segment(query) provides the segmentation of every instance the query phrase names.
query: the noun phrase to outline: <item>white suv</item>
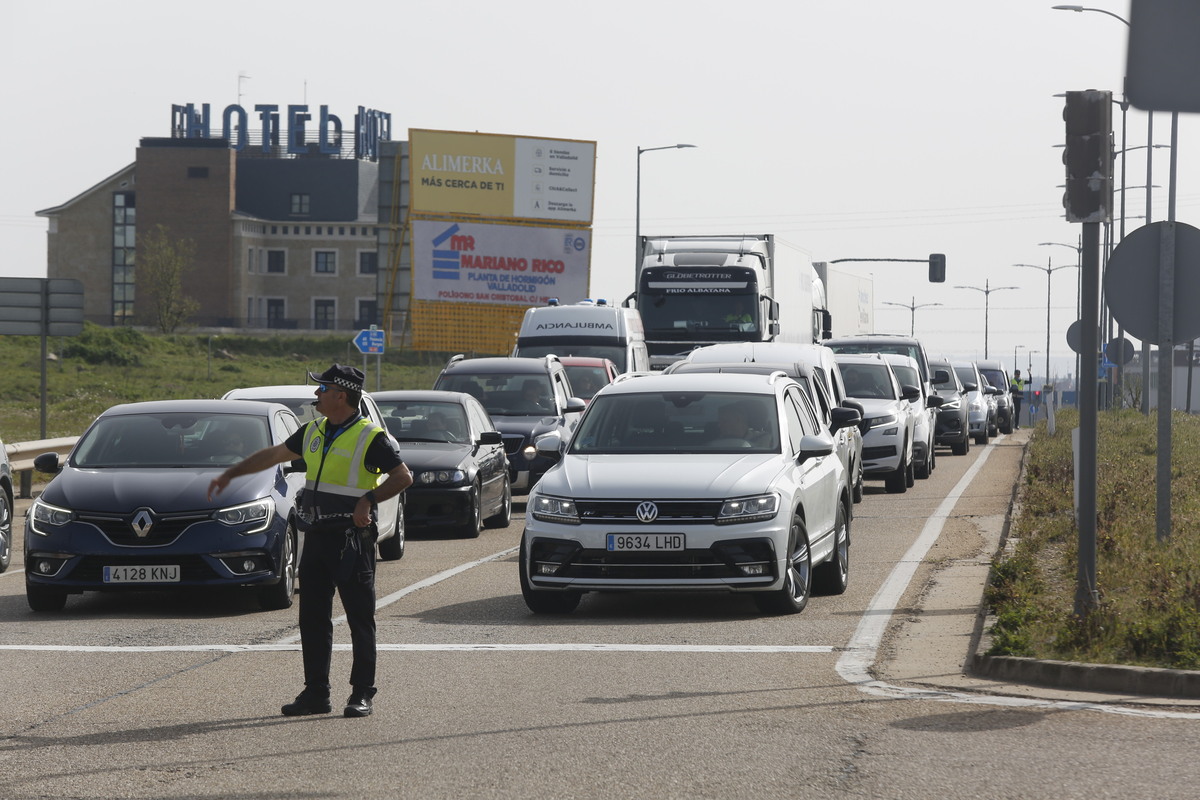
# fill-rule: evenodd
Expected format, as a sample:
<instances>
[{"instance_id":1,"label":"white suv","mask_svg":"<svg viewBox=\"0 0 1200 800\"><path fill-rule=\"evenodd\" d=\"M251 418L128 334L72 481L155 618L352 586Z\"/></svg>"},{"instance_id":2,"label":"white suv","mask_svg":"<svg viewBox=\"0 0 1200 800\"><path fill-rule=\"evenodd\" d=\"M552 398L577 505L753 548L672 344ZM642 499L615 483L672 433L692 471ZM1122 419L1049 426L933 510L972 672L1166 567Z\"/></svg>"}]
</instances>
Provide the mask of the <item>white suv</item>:
<instances>
[{"instance_id":1,"label":"white suv","mask_svg":"<svg viewBox=\"0 0 1200 800\"><path fill-rule=\"evenodd\" d=\"M929 478L936 465L936 419L937 409L943 404L943 399L935 394L927 394L922 387L924 383L920 377L919 366L913 358L904 355L885 353L882 357L890 364L902 391L907 385L918 389L919 394L910 400L909 409L914 419L913 452L914 476L919 479Z\"/></svg>"},{"instance_id":2,"label":"white suv","mask_svg":"<svg viewBox=\"0 0 1200 800\"><path fill-rule=\"evenodd\" d=\"M539 452L560 459L530 493L520 551L520 583L527 606L537 613L566 613L576 608L583 592L656 590L749 592L764 613L794 613L803 610L813 589L830 594L844 593L848 579L851 492L845 468L834 453L833 435L819 420L803 388L780 371L769 375L718 373L624 376L595 395L568 446L556 433L539 440ZM835 425L857 424L857 411L837 408Z\"/></svg>"},{"instance_id":3,"label":"white suv","mask_svg":"<svg viewBox=\"0 0 1200 800\"><path fill-rule=\"evenodd\" d=\"M863 468L865 477L883 477L888 493L904 493L914 482L913 444L915 437L915 424L908 402L920 396L920 389L912 386L901 388L890 365L879 352L859 355L838 354L837 359L848 395L864 407Z\"/></svg>"}]
</instances>

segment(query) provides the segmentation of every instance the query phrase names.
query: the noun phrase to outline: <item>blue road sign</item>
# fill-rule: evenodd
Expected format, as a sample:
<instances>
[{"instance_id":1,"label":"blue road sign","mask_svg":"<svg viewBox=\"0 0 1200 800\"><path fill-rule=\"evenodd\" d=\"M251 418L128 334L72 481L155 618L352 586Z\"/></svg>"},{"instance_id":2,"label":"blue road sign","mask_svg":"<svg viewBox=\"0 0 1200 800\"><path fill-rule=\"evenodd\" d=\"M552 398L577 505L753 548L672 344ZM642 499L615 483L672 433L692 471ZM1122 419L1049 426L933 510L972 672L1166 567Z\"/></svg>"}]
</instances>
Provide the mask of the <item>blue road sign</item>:
<instances>
[{"instance_id":1,"label":"blue road sign","mask_svg":"<svg viewBox=\"0 0 1200 800\"><path fill-rule=\"evenodd\" d=\"M385 330L372 328L361 330L355 337L353 342L360 352L364 354L383 354L385 350Z\"/></svg>"}]
</instances>

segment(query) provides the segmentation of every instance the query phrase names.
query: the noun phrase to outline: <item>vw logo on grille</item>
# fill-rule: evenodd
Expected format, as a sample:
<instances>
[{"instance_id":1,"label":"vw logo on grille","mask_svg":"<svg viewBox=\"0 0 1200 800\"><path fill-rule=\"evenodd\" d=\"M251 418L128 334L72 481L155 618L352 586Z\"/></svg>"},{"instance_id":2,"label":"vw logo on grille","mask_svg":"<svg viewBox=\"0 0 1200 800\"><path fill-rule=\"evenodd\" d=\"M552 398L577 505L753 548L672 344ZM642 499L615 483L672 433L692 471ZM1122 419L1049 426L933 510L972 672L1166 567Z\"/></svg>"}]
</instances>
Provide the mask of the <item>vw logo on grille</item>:
<instances>
[{"instance_id":1,"label":"vw logo on grille","mask_svg":"<svg viewBox=\"0 0 1200 800\"><path fill-rule=\"evenodd\" d=\"M653 502L646 501L639 504L636 510L637 518L644 523L649 523L653 522L657 519L659 511L657 505Z\"/></svg>"},{"instance_id":2,"label":"vw logo on grille","mask_svg":"<svg viewBox=\"0 0 1200 800\"><path fill-rule=\"evenodd\" d=\"M145 538L149 533L154 524L153 519L149 511L145 509L141 509L134 517L130 524L133 531L139 538Z\"/></svg>"}]
</instances>

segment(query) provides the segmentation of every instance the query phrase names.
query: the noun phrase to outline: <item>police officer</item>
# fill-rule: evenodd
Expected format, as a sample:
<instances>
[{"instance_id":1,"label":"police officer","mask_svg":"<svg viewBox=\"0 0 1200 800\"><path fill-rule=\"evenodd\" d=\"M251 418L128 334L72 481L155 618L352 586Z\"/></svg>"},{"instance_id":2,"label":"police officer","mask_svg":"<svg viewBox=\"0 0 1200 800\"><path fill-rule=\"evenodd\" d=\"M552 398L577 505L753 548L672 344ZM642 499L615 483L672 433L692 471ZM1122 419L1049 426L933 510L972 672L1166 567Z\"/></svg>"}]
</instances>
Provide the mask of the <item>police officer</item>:
<instances>
[{"instance_id":1,"label":"police officer","mask_svg":"<svg viewBox=\"0 0 1200 800\"><path fill-rule=\"evenodd\" d=\"M305 689L281 710L287 717L331 712L329 676L333 641L332 605L335 588L340 596L351 633L353 658L350 680L352 692L343 711L346 717L370 716L375 688L376 657L374 572L378 504L399 494L412 484L412 474L401 459L395 440L358 412L365 378L357 368L335 364L321 374L309 373L309 378L317 382L315 407L320 417L302 427L284 443L257 451L212 480L208 492L210 501L234 479L303 457L306 467L305 491L301 494L299 515L307 534L298 573L301 586L299 618L304 666Z\"/></svg>"},{"instance_id":2,"label":"police officer","mask_svg":"<svg viewBox=\"0 0 1200 800\"><path fill-rule=\"evenodd\" d=\"M1025 382L1021 377L1020 369L1014 369L1013 378L1010 385L1010 393L1012 398L1014 411L1014 428L1020 428L1019 424L1021 408L1024 397L1025 386Z\"/></svg>"}]
</instances>

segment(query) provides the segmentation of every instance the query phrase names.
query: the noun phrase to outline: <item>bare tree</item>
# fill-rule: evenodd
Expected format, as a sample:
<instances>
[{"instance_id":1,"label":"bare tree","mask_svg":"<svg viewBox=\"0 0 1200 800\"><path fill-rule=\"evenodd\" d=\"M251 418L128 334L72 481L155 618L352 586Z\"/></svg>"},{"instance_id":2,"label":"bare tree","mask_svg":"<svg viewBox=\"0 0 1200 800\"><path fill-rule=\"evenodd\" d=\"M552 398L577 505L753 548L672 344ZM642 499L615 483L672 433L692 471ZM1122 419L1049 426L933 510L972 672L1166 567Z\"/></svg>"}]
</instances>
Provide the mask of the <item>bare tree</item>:
<instances>
[{"instance_id":1,"label":"bare tree","mask_svg":"<svg viewBox=\"0 0 1200 800\"><path fill-rule=\"evenodd\" d=\"M155 229L140 237L135 273L139 291L149 302L155 324L162 333L172 333L199 308L199 303L185 294L183 286L184 276L191 271L196 251L196 244L191 239L173 239L165 226L158 224Z\"/></svg>"}]
</instances>

